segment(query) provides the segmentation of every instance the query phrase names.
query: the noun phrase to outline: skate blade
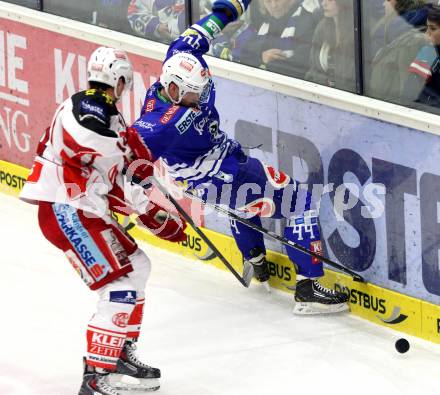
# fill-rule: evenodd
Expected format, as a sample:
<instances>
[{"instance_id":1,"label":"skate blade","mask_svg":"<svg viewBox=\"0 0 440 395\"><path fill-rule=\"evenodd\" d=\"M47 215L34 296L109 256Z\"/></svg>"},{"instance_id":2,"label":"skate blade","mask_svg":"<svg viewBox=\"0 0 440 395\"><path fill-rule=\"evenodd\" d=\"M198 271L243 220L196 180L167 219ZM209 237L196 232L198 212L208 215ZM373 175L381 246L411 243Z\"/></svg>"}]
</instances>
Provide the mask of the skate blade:
<instances>
[{"instance_id":1,"label":"skate blade","mask_svg":"<svg viewBox=\"0 0 440 395\"><path fill-rule=\"evenodd\" d=\"M131 376L120 374L113 373L107 376L106 380L109 385L118 391L122 395L133 395L133 393L139 393L155 391L160 388L160 384L159 379L153 378L149 379L143 378L136 378Z\"/></svg>"},{"instance_id":2,"label":"skate blade","mask_svg":"<svg viewBox=\"0 0 440 395\"><path fill-rule=\"evenodd\" d=\"M295 302L293 313L297 315L309 315L328 314L339 313L344 312L349 310L349 307L347 303L343 303L331 305L327 305L319 303L309 302Z\"/></svg>"},{"instance_id":3,"label":"skate blade","mask_svg":"<svg viewBox=\"0 0 440 395\"><path fill-rule=\"evenodd\" d=\"M153 392L159 390L160 386L156 386L158 387L147 389L117 389L117 391L118 395L141 395L146 393Z\"/></svg>"}]
</instances>

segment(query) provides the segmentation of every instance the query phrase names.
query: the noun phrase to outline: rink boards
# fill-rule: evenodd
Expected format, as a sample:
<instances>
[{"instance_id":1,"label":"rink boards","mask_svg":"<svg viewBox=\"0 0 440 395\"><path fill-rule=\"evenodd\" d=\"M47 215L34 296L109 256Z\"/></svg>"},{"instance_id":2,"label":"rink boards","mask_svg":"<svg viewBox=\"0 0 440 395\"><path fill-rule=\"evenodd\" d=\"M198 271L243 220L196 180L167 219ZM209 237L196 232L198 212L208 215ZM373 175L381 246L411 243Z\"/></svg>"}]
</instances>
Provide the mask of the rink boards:
<instances>
[{"instance_id":1,"label":"rink boards","mask_svg":"<svg viewBox=\"0 0 440 395\"><path fill-rule=\"evenodd\" d=\"M346 292L350 295L350 305L351 313L379 325L387 327L440 344L440 306L433 304L371 284L364 284L352 281L348 276L326 269L325 281L327 286ZM120 217L120 222L125 226L131 226L130 234L137 239L145 241L154 245L193 259L216 267L220 269L227 270L217 258L213 257L207 246L189 226L187 230L187 241L176 244L164 241L137 226L132 227L130 219ZM291 264L286 256L278 252L269 251L268 255L271 286L286 292L290 292L295 283L295 273ZM17 196L22 187L29 172L26 168L0 160L0 192ZM242 270L241 256L232 238L223 234L207 229L203 229L238 272ZM231 281L235 281L231 274Z\"/></svg>"},{"instance_id":2,"label":"rink boards","mask_svg":"<svg viewBox=\"0 0 440 395\"><path fill-rule=\"evenodd\" d=\"M440 268L440 152L440 122L438 116L407 109L379 101L210 57L208 61L217 87L216 105L221 115L221 128L245 147L259 147L248 152L253 156L282 170L309 186L332 187L331 191L323 195L320 213L323 243L330 258L360 273L374 285L362 286L330 271L328 278L332 285L349 292L353 312L374 322L439 342ZM114 46L128 51L134 70L134 90L121 98L118 105L128 124L132 123L139 115L147 87L158 78L167 46L86 24L0 2L0 159L30 168L36 147L57 106L75 92L87 86L87 58L98 45ZM228 220L201 208L196 215L220 248L240 269L241 259L231 238ZM279 244L267 239L267 247L272 251L269 257L274 263L270 265L273 286L284 290L294 284L294 273ZM223 268L216 259L212 259L201 240L189 230L187 242L177 246L162 242L134 228L135 236L192 257L199 256L207 263ZM26 169L1 165L0 190L14 194L24 183ZM356 203L337 216L337 190L355 199ZM281 234L283 223L264 220L264 226Z\"/></svg>"}]
</instances>

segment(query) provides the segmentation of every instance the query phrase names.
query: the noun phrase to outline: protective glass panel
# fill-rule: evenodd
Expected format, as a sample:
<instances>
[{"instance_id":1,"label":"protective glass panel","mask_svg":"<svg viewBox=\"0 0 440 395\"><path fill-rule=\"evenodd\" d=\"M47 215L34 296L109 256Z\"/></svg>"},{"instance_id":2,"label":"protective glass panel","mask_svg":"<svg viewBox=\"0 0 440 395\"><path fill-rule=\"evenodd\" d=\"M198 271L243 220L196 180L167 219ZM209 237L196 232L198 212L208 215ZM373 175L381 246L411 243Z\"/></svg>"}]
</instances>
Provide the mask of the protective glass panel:
<instances>
[{"instance_id":1,"label":"protective glass panel","mask_svg":"<svg viewBox=\"0 0 440 395\"><path fill-rule=\"evenodd\" d=\"M130 0L77 0L73 1L65 0L44 0L43 5L43 10L47 12L83 22L93 24L124 33L132 33L127 14L130 3Z\"/></svg>"},{"instance_id":2,"label":"protective glass panel","mask_svg":"<svg viewBox=\"0 0 440 395\"><path fill-rule=\"evenodd\" d=\"M227 26L222 35L215 40L211 52L214 56L298 78L305 79L321 84L350 91L355 91L355 75L353 5L353 0L254 0L245 14L240 20ZM193 9L193 20L196 20L210 9L209 0L194 0L192 5Z\"/></svg>"},{"instance_id":3,"label":"protective glass panel","mask_svg":"<svg viewBox=\"0 0 440 395\"><path fill-rule=\"evenodd\" d=\"M397 0L386 1L378 0L371 0L363 3L363 16L364 78L365 92L368 96L422 110L440 114L440 61L439 57L440 35L440 8L422 0L401 1Z\"/></svg>"},{"instance_id":4,"label":"protective glass panel","mask_svg":"<svg viewBox=\"0 0 440 395\"><path fill-rule=\"evenodd\" d=\"M6 2L23 6L30 8L37 9L39 10L41 6L41 1L39 0L5 0Z\"/></svg>"}]
</instances>

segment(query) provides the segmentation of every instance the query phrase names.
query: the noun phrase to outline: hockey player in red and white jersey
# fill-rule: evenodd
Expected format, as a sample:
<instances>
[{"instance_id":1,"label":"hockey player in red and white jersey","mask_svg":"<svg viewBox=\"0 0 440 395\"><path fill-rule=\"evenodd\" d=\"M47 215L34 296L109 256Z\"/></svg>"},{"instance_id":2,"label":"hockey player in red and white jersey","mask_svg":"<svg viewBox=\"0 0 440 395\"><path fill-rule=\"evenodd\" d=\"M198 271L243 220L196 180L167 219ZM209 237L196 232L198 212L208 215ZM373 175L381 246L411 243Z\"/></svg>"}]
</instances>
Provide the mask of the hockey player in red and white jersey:
<instances>
[{"instance_id":1,"label":"hockey player in red and white jersey","mask_svg":"<svg viewBox=\"0 0 440 395\"><path fill-rule=\"evenodd\" d=\"M101 46L93 52L88 64L89 89L75 94L59 106L49 127L40 142L32 170L20 196L23 201L38 205L38 218L41 231L50 242L63 251L72 265L90 289L96 291L99 297L96 312L90 320L87 330L87 348L83 381L79 395L117 395L119 390L139 391L159 389L160 370L141 363L137 358L135 342L140 332L145 297L144 290L150 271L150 261L146 255L109 214L110 210L125 213L138 213L140 221L158 236L173 242L185 240L185 221L148 199L144 189L128 182L123 174L125 167L134 168L134 176L144 179L153 173L151 162L137 158L151 158L149 150L133 131L127 127L115 104L126 89L130 89L132 84L132 67L125 52ZM131 376L128 381L124 376Z\"/></svg>"}]
</instances>

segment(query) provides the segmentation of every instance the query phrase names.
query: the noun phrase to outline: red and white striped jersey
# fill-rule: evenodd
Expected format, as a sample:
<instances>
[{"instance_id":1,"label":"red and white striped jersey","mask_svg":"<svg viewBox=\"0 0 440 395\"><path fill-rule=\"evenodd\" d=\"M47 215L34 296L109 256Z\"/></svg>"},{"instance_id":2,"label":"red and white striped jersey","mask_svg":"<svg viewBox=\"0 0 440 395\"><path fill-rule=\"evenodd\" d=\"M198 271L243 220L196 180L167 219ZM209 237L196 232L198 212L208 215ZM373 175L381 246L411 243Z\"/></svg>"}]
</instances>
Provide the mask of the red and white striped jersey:
<instances>
[{"instance_id":1,"label":"red and white striped jersey","mask_svg":"<svg viewBox=\"0 0 440 395\"><path fill-rule=\"evenodd\" d=\"M41 201L64 203L101 216L107 214L109 207L119 212L127 199L123 192L128 183L124 183L123 169L126 164L126 156L131 152L124 141L125 123L116 107L113 99L104 92L92 89L77 93L60 105L56 111L52 122L39 144L31 173L20 195L20 199L34 204ZM137 202L129 202L137 206L147 204L147 199L144 193L136 193Z\"/></svg>"}]
</instances>

